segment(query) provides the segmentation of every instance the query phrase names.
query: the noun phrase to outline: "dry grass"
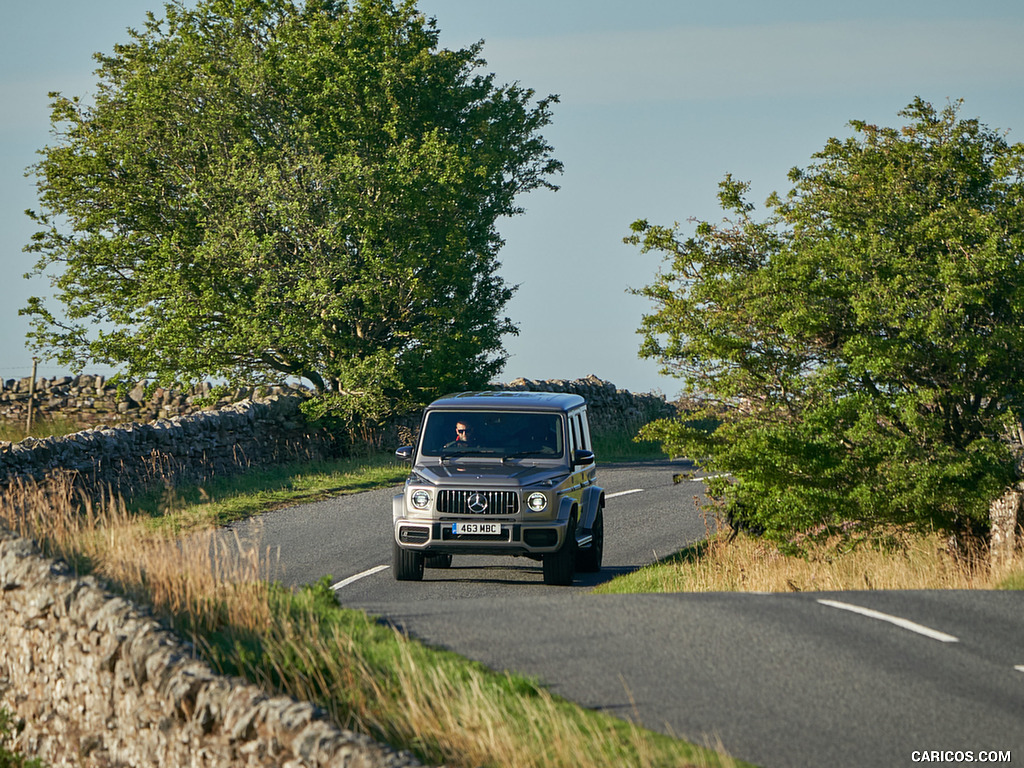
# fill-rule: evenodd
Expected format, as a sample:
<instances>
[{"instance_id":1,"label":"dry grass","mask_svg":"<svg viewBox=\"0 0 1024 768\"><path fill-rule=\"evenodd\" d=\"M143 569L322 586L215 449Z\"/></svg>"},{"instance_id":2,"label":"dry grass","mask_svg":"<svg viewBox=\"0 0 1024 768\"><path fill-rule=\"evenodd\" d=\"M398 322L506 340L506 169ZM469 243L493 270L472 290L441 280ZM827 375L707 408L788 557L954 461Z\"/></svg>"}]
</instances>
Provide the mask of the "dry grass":
<instances>
[{"instance_id":1,"label":"dry grass","mask_svg":"<svg viewBox=\"0 0 1024 768\"><path fill-rule=\"evenodd\" d=\"M58 437L73 433L84 428L78 423L60 416L46 416L35 421L30 432L26 432L24 422L7 420L0 420L0 441L7 442L18 442L27 437L32 437L40 439L52 436Z\"/></svg>"},{"instance_id":2,"label":"dry grass","mask_svg":"<svg viewBox=\"0 0 1024 768\"><path fill-rule=\"evenodd\" d=\"M181 633L191 638L208 662L226 672L243 675L267 688L319 703L340 727L355 729L418 755L427 764L516 768L584 768L740 765L719 751L702 749L614 718L580 708L553 695L533 681L516 675L495 673L450 653L429 649L360 613L340 608L326 581L294 594L267 581L274 565L265 555L234 545L229 553L218 547L214 531L194 533L182 542L169 531L145 524L118 500L96 505L79 498L66 477L43 486L17 485L0 497L0 523L40 542L48 553L97 575L128 596L148 604Z\"/></svg>"},{"instance_id":3,"label":"dry grass","mask_svg":"<svg viewBox=\"0 0 1024 768\"><path fill-rule=\"evenodd\" d=\"M721 530L710 531L707 539L657 563L609 582L596 590L603 593L744 591L753 592L947 589L1000 589L1019 588L1024 581L1024 564L1018 561L1009 572L993 577L983 559L966 560L951 553L945 541L936 534L924 535L894 530L881 539L853 541L837 538L805 545L800 554L785 554L771 542L741 534L732 538Z\"/></svg>"},{"instance_id":4,"label":"dry grass","mask_svg":"<svg viewBox=\"0 0 1024 768\"><path fill-rule=\"evenodd\" d=\"M376 625L340 626L314 611L284 627L276 627L268 644L268 655L278 660L273 674L295 678L294 669L305 669L293 693L325 705L337 723L366 732L387 743L407 746L428 761L444 761L447 765L525 768L623 766L682 766L737 765L726 757L698 749L614 718L583 710L555 696L532 681L510 674L500 675L448 653L428 650L390 630ZM367 643L365 636L353 643L354 635L386 633L381 642ZM324 696L328 691L345 691L344 698Z\"/></svg>"},{"instance_id":5,"label":"dry grass","mask_svg":"<svg viewBox=\"0 0 1024 768\"><path fill-rule=\"evenodd\" d=\"M0 523L23 536L35 539L49 556L65 560L80 573L92 573L132 599L149 604L168 617L180 614L208 617L213 622L237 620L239 610L250 623L258 618L248 614L259 604L258 593L267 591L267 561L255 552L243 550L240 545L226 554L212 531L180 542L168 532L154 531L143 519L129 511L121 498L95 503L76 492L71 476L57 476L45 484L15 482L0 495ZM244 589L247 594L243 600L231 599Z\"/></svg>"}]
</instances>

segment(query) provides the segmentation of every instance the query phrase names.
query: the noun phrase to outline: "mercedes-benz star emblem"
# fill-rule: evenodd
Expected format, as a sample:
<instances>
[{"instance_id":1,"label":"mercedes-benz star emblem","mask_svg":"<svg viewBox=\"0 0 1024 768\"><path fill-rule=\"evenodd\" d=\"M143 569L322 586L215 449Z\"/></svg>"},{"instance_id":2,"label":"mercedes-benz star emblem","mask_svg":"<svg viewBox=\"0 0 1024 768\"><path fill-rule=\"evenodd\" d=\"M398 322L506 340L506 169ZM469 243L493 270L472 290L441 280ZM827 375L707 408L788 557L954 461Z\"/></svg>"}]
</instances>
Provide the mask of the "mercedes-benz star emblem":
<instances>
[{"instance_id":1,"label":"mercedes-benz star emblem","mask_svg":"<svg viewBox=\"0 0 1024 768\"><path fill-rule=\"evenodd\" d=\"M467 500L468 507L471 512L479 514L484 512L488 506L488 501L485 495L477 492L470 495Z\"/></svg>"}]
</instances>

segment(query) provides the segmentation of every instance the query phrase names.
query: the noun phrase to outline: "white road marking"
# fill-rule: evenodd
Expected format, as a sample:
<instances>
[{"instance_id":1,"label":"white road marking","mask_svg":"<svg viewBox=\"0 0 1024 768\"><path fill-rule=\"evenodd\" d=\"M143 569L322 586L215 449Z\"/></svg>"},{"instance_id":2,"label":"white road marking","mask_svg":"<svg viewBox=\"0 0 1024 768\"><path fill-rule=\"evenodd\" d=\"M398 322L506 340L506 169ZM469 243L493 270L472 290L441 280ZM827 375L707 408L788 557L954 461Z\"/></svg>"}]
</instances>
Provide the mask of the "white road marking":
<instances>
[{"instance_id":1,"label":"white road marking","mask_svg":"<svg viewBox=\"0 0 1024 768\"><path fill-rule=\"evenodd\" d=\"M359 580L388 569L390 565L380 565L358 574L351 576L336 583L331 588L336 591L345 587Z\"/></svg>"},{"instance_id":2,"label":"white road marking","mask_svg":"<svg viewBox=\"0 0 1024 768\"><path fill-rule=\"evenodd\" d=\"M859 606L826 599L820 599L816 602L826 606L848 611L872 618L887 622L908 630L942 642L959 642L957 638L953 636L924 626L908 620Z\"/></svg>"},{"instance_id":3,"label":"white road marking","mask_svg":"<svg viewBox=\"0 0 1024 768\"><path fill-rule=\"evenodd\" d=\"M719 474L708 476L690 478L690 481L695 482L699 482L731 476L723 473L724 474Z\"/></svg>"},{"instance_id":4,"label":"white road marking","mask_svg":"<svg viewBox=\"0 0 1024 768\"><path fill-rule=\"evenodd\" d=\"M1016 667L1015 665L1015 670L1024 673L1024 665L1017 665Z\"/></svg>"},{"instance_id":5,"label":"white road marking","mask_svg":"<svg viewBox=\"0 0 1024 768\"><path fill-rule=\"evenodd\" d=\"M606 494L605 498L608 499L641 492L645 489L633 489L631 490L623 491L610 494Z\"/></svg>"}]
</instances>

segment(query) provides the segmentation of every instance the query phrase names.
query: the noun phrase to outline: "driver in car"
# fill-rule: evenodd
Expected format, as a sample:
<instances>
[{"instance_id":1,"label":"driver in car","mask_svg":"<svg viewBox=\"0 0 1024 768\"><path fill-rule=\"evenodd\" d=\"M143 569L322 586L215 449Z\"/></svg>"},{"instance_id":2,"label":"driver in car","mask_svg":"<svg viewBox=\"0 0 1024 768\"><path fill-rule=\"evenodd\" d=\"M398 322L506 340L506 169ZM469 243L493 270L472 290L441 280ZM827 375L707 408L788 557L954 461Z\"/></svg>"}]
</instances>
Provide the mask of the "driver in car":
<instances>
[{"instance_id":1,"label":"driver in car","mask_svg":"<svg viewBox=\"0 0 1024 768\"><path fill-rule=\"evenodd\" d=\"M466 448L477 445L474 429L471 424L461 420L456 423L455 431L456 433L456 439L446 444L444 448Z\"/></svg>"}]
</instances>

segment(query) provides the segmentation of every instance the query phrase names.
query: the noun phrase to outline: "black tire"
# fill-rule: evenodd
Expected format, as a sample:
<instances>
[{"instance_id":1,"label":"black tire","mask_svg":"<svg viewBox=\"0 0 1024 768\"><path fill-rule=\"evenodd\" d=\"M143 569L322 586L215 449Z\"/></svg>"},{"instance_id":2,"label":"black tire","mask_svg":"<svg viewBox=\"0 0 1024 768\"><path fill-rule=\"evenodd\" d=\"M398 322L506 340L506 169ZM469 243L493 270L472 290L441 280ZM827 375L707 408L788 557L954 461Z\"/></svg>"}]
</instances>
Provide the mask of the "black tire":
<instances>
[{"instance_id":1,"label":"black tire","mask_svg":"<svg viewBox=\"0 0 1024 768\"><path fill-rule=\"evenodd\" d=\"M592 542L589 548L577 551L576 568L580 573L598 573L602 568L604 535L603 524L603 508L598 507L591 531Z\"/></svg>"},{"instance_id":2,"label":"black tire","mask_svg":"<svg viewBox=\"0 0 1024 768\"><path fill-rule=\"evenodd\" d=\"M573 581L577 549L575 536L576 526L575 516L571 516L567 527L565 540L562 546L557 552L543 555L542 565L544 583L548 585L563 586L570 586Z\"/></svg>"},{"instance_id":3,"label":"black tire","mask_svg":"<svg viewBox=\"0 0 1024 768\"><path fill-rule=\"evenodd\" d=\"M403 581L422 581L424 573L424 556L422 552L412 551L404 549L395 542L393 546L393 575L396 580Z\"/></svg>"},{"instance_id":4,"label":"black tire","mask_svg":"<svg viewBox=\"0 0 1024 768\"><path fill-rule=\"evenodd\" d=\"M443 569L450 568L452 563L452 554L436 554L425 556L424 568Z\"/></svg>"}]
</instances>

